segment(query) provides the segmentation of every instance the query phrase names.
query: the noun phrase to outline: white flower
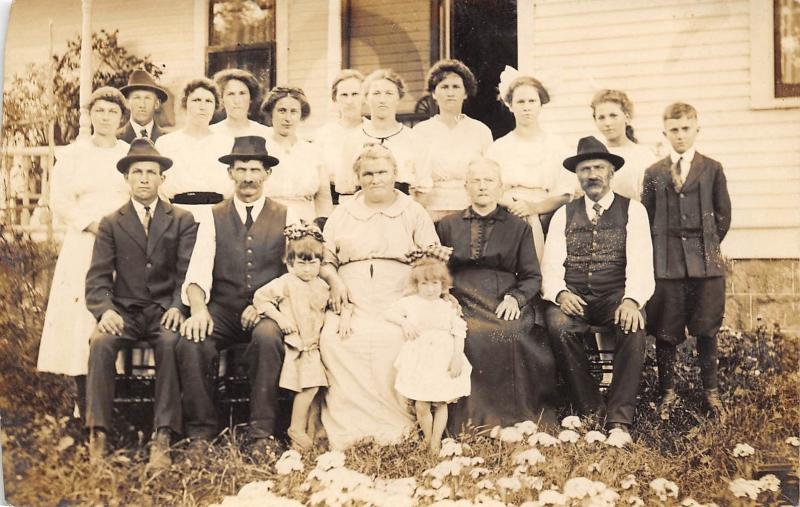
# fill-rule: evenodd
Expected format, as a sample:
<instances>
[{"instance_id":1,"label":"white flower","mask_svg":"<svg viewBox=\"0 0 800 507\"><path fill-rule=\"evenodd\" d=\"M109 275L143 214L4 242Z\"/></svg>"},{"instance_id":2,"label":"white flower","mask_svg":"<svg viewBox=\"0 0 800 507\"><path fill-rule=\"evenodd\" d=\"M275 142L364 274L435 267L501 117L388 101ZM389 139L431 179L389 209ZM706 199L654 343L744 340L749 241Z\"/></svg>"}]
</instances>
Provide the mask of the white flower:
<instances>
[{"instance_id":1,"label":"white flower","mask_svg":"<svg viewBox=\"0 0 800 507\"><path fill-rule=\"evenodd\" d=\"M523 487L519 479L512 477L502 477L496 481L496 485L501 489L506 490L517 491Z\"/></svg>"},{"instance_id":2,"label":"white flower","mask_svg":"<svg viewBox=\"0 0 800 507\"><path fill-rule=\"evenodd\" d=\"M599 463L595 462L588 465L587 469L589 473L593 473L595 472L599 473L601 470L601 466Z\"/></svg>"},{"instance_id":3,"label":"white flower","mask_svg":"<svg viewBox=\"0 0 800 507\"><path fill-rule=\"evenodd\" d=\"M321 454L317 459L316 462L317 463L316 468L323 470L329 470L333 468L339 468L344 466L345 462L345 456L342 452L336 451L332 451Z\"/></svg>"},{"instance_id":4,"label":"white flower","mask_svg":"<svg viewBox=\"0 0 800 507\"><path fill-rule=\"evenodd\" d=\"M644 501L639 497L637 496L633 496L628 498L628 504L632 506L633 507L644 507L645 505Z\"/></svg>"},{"instance_id":5,"label":"white flower","mask_svg":"<svg viewBox=\"0 0 800 507\"><path fill-rule=\"evenodd\" d=\"M620 484L622 488L626 490L629 489L634 486L638 486L638 484L634 475L633 474L629 474L622 479Z\"/></svg>"},{"instance_id":6,"label":"white flower","mask_svg":"<svg viewBox=\"0 0 800 507\"><path fill-rule=\"evenodd\" d=\"M443 486L443 482L439 479L438 478L434 478L431 482L431 484L432 488L437 489L437 490Z\"/></svg>"},{"instance_id":7,"label":"white flower","mask_svg":"<svg viewBox=\"0 0 800 507\"><path fill-rule=\"evenodd\" d=\"M417 480L413 477L397 479L388 481L385 487L385 491L392 494L408 497L412 497L417 486Z\"/></svg>"},{"instance_id":8,"label":"white flower","mask_svg":"<svg viewBox=\"0 0 800 507\"><path fill-rule=\"evenodd\" d=\"M800 438L796 437L797 436L793 436L786 439L785 442L786 443L793 446L798 447L800 447Z\"/></svg>"},{"instance_id":9,"label":"white flower","mask_svg":"<svg viewBox=\"0 0 800 507\"><path fill-rule=\"evenodd\" d=\"M302 472L304 468L300 454L297 451L289 450L284 452L275 464L277 475L286 475L294 471Z\"/></svg>"},{"instance_id":10,"label":"white flower","mask_svg":"<svg viewBox=\"0 0 800 507\"><path fill-rule=\"evenodd\" d=\"M755 449L748 444L744 443L745 444L739 443L734 448L732 453L734 457L746 457L754 455Z\"/></svg>"},{"instance_id":11,"label":"white flower","mask_svg":"<svg viewBox=\"0 0 800 507\"><path fill-rule=\"evenodd\" d=\"M567 505L568 499L565 495L556 490L550 489L540 492L538 499L538 504L544 506L544 505L563 506Z\"/></svg>"},{"instance_id":12,"label":"white flower","mask_svg":"<svg viewBox=\"0 0 800 507\"><path fill-rule=\"evenodd\" d=\"M561 426L568 429L573 429L581 428L582 424L578 416L567 416L561 421Z\"/></svg>"},{"instance_id":13,"label":"white flower","mask_svg":"<svg viewBox=\"0 0 800 507\"><path fill-rule=\"evenodd\" d=\"M535 465L540 463L544 463L546 460L544 456L537 448L532 448L517 454L514 458L514 463L520 465Z\"/></svg>"},{"instance_id":14,"label":"white flower","mask_svg":"<svg viewBox=\"0 0 800 507\"><path fill-rule=\"evenodd\" d=\"M605 444L613 447L622 448L626 445L632 443L632 439L629 433L619 430L621 431L612 431L609 435L605 441Z\"/></svg>"},{"instance_id":15,"label":"white flower","mask_svg":"<svg viewBox=\"0 0 800 507\"><path fill-rule=\"evenodd\" d=\"M463 466L460 462L453 460L441 461L435 468L424 471L424 475L428 475L436 479L442 479L448 475L457 476L461 473Z\"/></svg>"},{"instance_id":16,"label":"white flower","mask_svg":"<svg viewBox=\"0 0 800 507\"><path fill-rule=\"evenodd\" d=\"M488 475L491 471L487 469L482 467L474 467L470 472L470 476L474 479L478 479L481 475Z\"/></svg>"},{"instance_id":17,"label":"white flower","mask_svg":"<svg viewBox=\"0 0 800 507\"><path fill-rule=\"evenodd\" d=\"M570 429L568 429L560 432L557 438L562 442L569 443L576 443L580 439L580 435L576 432ZM574 417L573 415L569 417Z\"/></svg>"},{"instance_id":18,"label":"white flower","mask_svg":"<svg viewBox=\"0 0 800 507\"><path fill-rule=\"evenodd\" d=\"M491 429L489 436L494 439L498 438L501 430L501 428L498 424Z\"/></svg>"},{"instance_id":19,"label":"white flower","mask_svg":"<svg viewBox=\"0 0 800 507\"><path fill-rule=\"evenodd\" d=\"M489 480L480 480L476 485L477 488L480 489L494 490L495 488L493 482Z\"/></svg>"},{"instance_id":20,"label":"white flower","mask_svg":"<svg viewBox=\"0 0 800 507\"><path fill-rule=\"evenodd\" d=\"M449 486L445 486L438 489L434 496L435 501L436 500L441 500L449 498L451 496L452 492L451 488Z\"/></svg>"},{"instance_id":21,"label":"white flower","mask_svg":"<svg viewBox=\"0 0 800 507\"><path fill-rule=\"evenodd\" d=\"M522 485L530 489L535 490L541 491L544 485L544 479L541 477L537 477L526 475L522 475L517 478L522 482Z\"/></svg>"},{"instance_id":22,"label":"white flower","mask_svg":"<svg viewBox=\"0 0 800 507\"><path fill-rule=\"evenodd\" d=\"M738 478L729 482L729 489L733 495L739 498L745 497L745 496L753 500L757 499L758 495L761 491L761 484L759 480L750 480Z\"/></svg>"},{"instance_id":23,"label":"white flower","mask_svg":"<svg viewBox=\"0 0 800 507\"><path fill-rule=\"evenodd\" d=\"M502 428L499 433L499 439L504 442L509 443L513 443L522 441L524 436L522 432L516 428L512 427L508 427L506 428Z\"/></svg>"},{"instance_id":24,"label":"white flower","mask_svg":"<svg viewBox=\"0 0 800 507\"><path fill-rule=\"evenodd\" d=\"M74 444L74 439L69 436L65 436L60 438L56 448L57 452L62 452Z\"/></svg>"},{"instance_id":25,"label":"white flower","mask_svg":"<svg viewBox=\"0 0 800 507\"><path fill-rule=\"evenodd\" d=\"M606 436L602 433L598 431L593 430L586 433L584 437L585 441L590 444L596 442L603 442L606 440Z\"/></svg>"},{"instance_id":26,"label":"white flower","mask_svg":"<svg viewBox=\"0 0 800 507\"><path fill-rule=\"evenodd\" d=\"M447 438L442 441L442 446L439 453L439 457L457 456L461 456L463 453L462 446L453 439L451 438Z\"/></svg>"},{"instance_id":27,"label":"white flower","mask_svg":"<svg viewBox=\"0 0 800 507\"><path fill-rule=\"evenodd\" d=\"M525 435L529 435L533 434L537 432L538 428L537 424L529 420L524 421L515 424L514 427L518 429L522 433Z\"/></svg>"},{"instance_id":28,"label":"white flower","mask_svg":"<svg viewBox=\"0 0 800 507\"><path fill-rule=\"evenodd\" d=\"M567 497L580 499L589 496L595 495L605 489L605 485L601 482L597 481L593 481L584 477L576 477L568 480L564 486L564 493Z\"/></svg>"},{"instance_id":29,"label":"white flower","mask_svg":"<svg viewBox=\"0 0 800 507\"><path fill-rule=\"evenodd\" d=\"M484 464L485 462L485 460L483 458L479 457L474 457L470 459L470 465L475 465Z\"/></svg>"},{"instance_id":30,"label":"white flower","mask_svg":"<svg viewBox=\"0 0 800 507\"><path fill-rule=\"evenodd\" d=\"M659 498L660 500L665 501L670 497L677 499L679 490L676 484L663 478L658 478L653 480L649 484L650 487Z\"/></svg>"},{"instance_id":31,"label":"white flower","mask_svg":"<svg viewBox=\"0 0 800 507\"><path fill-rule=\"evenodd\" d=\"M542 432L538 432L530 436L528 440L528 444L534 446L538 444L544 447L549 447L557 445L561 442L558 439L547 433Z\"/></svg>"},{"instance_id":32,"label":"white flower","mask_svg":"<svg viewBox=\"0 0 800 507\"><path fill-rule=\"evenodd\" d=\"M268 481L257 481L246 484L239 490L237 496L242 497L253 497L262 496L268 493L274 485L273 481L266 480Z\"/></svg>"},{"instance_id":33,"label":"white flower","mask_svg":"<svg viewBox=\"0 0 800 507\"><path fill-rule=\"evenodd\" d=\"M759 479L760 485L762 491L769 491L778 492L780 485L780 481L775 475L771 474L766 474Z\"/></svg>"}]
</instances>

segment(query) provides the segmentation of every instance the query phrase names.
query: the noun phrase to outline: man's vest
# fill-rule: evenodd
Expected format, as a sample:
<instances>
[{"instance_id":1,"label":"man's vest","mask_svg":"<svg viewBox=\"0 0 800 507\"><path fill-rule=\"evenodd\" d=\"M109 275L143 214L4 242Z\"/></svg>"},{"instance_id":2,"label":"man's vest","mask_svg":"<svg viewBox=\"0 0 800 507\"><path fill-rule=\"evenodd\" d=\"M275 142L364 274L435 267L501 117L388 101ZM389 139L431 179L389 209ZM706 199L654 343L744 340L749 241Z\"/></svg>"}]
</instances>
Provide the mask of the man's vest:
<instances>
[{"instance_id":1,"label":"man's vest","mask_svg":"<svg viewBox=\"0 0 800 507\"><path fill-rule=\"evenodd\" d=\"M595 225L587 215L584 199L575 200L566 205L566 224L565 233L567 249L567 256L564 264L565 270L565 281L568 287L579 292L603 293L615 290L624 289L626 280L626 245L629 199L615 194L611 207L603 212Z\"/></svg>"},{"instance_id":2,"label":"man's vest","mask_svg":"<svg viewBox=\"0 0 800 507\"><path fill-rule=\"evenodd\" d=\"M264 207L248 231L242 223L231 198L222 202L212 208L212 213L216 230L216 248L211 295L211 301L239 314L248 304L252 303L253 295L257 289L286 272L283 260L285 245L283 230L286 224L286 208L267 198Z\"/></svg>"}]
</instances>

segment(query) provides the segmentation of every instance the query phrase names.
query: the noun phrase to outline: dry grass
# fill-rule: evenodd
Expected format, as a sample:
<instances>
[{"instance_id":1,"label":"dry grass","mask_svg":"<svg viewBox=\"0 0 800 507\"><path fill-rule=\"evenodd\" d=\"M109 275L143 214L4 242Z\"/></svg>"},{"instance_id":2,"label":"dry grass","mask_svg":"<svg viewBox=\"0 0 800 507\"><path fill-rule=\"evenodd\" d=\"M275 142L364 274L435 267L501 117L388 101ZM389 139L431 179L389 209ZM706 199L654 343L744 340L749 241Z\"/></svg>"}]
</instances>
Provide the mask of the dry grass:
<instances>
[{"instance_id":1,"label":"dry grass","mask_svg":"<svg viewBox=\"0 0 800 507\"><path fill-rule=\"evenodd\" d=\"M120 449L102 466L89 465L80 425L71 417L72 383L57 376L36 374L34 370L44 299L41 289L47 282L52 253L24 243L14 245L0 244L0 292L0 412L3 416L3 450L6 490L9 501L18 506L55 505L209 505L238 492L247 482L274 480L273 493L307 503L313 489L304 491L305 472L278 477L272 460L254 460L248 452L247 441L239 427L225 433L206 452L191 454L181 443L174 448L174 464L169 471L153 475L146 468L146 448L142 432L131 431L114 443ZM799 351L797 339L782 337L772 329L746 334L724 332L720 338L720 379L727 413L713 421L699 415L698 367L690 348L681 348L680 394L683 402L670 422L664 424L654 416L655 374L653 366L646 367L633 444L623 449L582 442L540 449L547 462L530 467L527 474L541 478L542 487L561 489L570 477L587 477L616 489L624 506L634 494L648 505L665 505L647 485L658 476L676 482L680 489L679 500L688 497L721 505L738 505L728 489L728 481L737 477L749 478L760 465L785 461L798 473L798 450L785 442L786 438L800 436ZM415 477L421 489L430 488L432 479L422 473L442 460L430 456L411 438L399 445L382 447L366 443L346 451L346 467L370 476L388 479ZM482 457L491 481L511 475L516 467L514 457L529 445L504 443L488 437L469 434L459 437L467 456ZM480 493L476 481L463 474L442 481L452 489L452 498L473 498ZM539 495L535 489L524 487L518 491L492 492L500 500L518 505ZM731 451L737 443L747 443L756 450L751 458L735 458ZM633 473L639 485L627 490L620 489L622 479ZM307 471L312 469L319 451L302 456ZM759 495L758 504L777 504L776 496ZM581 432L597 428L587 421Z\"/></svg>"}]
</instances>

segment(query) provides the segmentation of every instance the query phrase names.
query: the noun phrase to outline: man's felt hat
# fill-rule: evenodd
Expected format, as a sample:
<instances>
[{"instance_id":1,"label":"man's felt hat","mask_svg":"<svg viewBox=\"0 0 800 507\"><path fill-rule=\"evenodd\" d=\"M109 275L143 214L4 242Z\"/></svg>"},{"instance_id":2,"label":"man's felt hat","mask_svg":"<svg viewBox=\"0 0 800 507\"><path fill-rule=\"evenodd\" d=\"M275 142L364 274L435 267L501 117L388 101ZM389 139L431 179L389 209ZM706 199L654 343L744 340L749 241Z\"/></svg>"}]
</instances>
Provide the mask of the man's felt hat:
<instances>
[{"instance_id":1,"label":"man's felt hat","mask_svg":"<svg viewBox=\"0 0 800 507\"><path fill-rule=\"evenodd\" d=\"M147 90L156 94L159 99L164 103L168 97L167 91L157 85L153 77L146 71L141 69L132 72L129 77L127 85L119 89L123 94L127 98L130 93L136 90Z\"/></svg>"},{"instance_id":2,"label":"man's felt hat","mask_svg":"<svg viewBox=\"0 0 800 507\"><path fill-rule=\"evenodd\" d=\"M278 159L269 155L267 151L265 138L258 136L243 136L235 138L231 153L223 156L218 159L222 163L230 165L236 160L260 160L264 163L265 167L275 166L279 163Z\"/></svg>"},{"instance_id":3,"label":"man's felt hat","mask_svg":"<svg viewBox=\"0 0 800 507\"><path fill-rule=\"evenodd\" d=\"M118 161L116 166L119 171L125 175L128 171L130 165L135 162L144 161L153 161L160 164L162 172L168 169L173 165L173 161L169 158L163 156L158 152L153 143L149 138L140 137L133 140L127 155Z\"/></svg>"},{"instance_id":4,"label":"man's felt hat","mask_svg":"<svg viewBox=\"0 0 800 507\"><path fill-rule=\"evenodd\" d=\"M610 153L604 144L591 135L580 139L578 143L576 155L566 158L563 162L563 166L568 170L572 172L576 172L576 165L584 160L599 159L603 159L611 163L614 167L615 171L621 168L625 162L623 157Z\"/></svg>"}]
</instances>

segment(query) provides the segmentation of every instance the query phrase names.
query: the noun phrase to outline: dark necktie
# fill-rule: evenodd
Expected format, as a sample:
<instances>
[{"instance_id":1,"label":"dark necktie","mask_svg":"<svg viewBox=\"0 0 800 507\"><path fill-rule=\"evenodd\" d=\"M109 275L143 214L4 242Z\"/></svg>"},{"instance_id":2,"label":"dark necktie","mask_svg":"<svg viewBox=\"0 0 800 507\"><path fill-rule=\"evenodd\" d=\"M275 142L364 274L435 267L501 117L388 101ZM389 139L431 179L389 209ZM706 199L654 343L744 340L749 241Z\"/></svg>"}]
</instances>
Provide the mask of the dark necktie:
<instances>
[{"instance_id":1,"label":"dark necktie","mask_svg":"<svg viewBox=\"0 0 800 507\"><path fill-rule=\"evenodd\" d=\"M140 132L140 137L146 138L150 138L149 137L147 129L143 128Z\"/></svg>"},{"instance_id":2,"label":"dark necktie","mask_svg":"<svg viewBox=\"0 0 800 507\"><path fill-rule=\"evenodd\" d=\"M600 217L601 217L603 210L602 206L595 202L593 205L593 209L595 212L595 214L591 220L592 224L595 225L598 223Z\"/></svg>"},{"instance_id":3,"label":"dark necktie","mask_svg":"<svg viewBox=\"0 0 800 507\"><path fill-rule=\"evenodd\" d=\"M143 221L143 225L146 236L149 234L149 228L151 223L152 217L151 213L150 212L150 206L146 206L144 207L145 213Z\"/></svg>"},{"instance_id":4,"label":"dark necktie","mask_svg":"<svg viewBox=\"0 0 800 507\"><path fill-rule=\"evenodd\" d=\"M677 161L671 166L671 173L674 187L677 192L681 191L684 180L682 173L681 165L682 157L679 157Z\"/></svg>"},{"instance_id":5,"label":"dark necktie","mask_svg":"<svg viewBox=\"0 0 800 507\"><path fill-rule=\"evenodd\" d=\"M254 222L252 215L252 212L253 206L246 206L246 219L244 224L246 229L248 230L250 229Z\"/></svg>"}]
</instances>

